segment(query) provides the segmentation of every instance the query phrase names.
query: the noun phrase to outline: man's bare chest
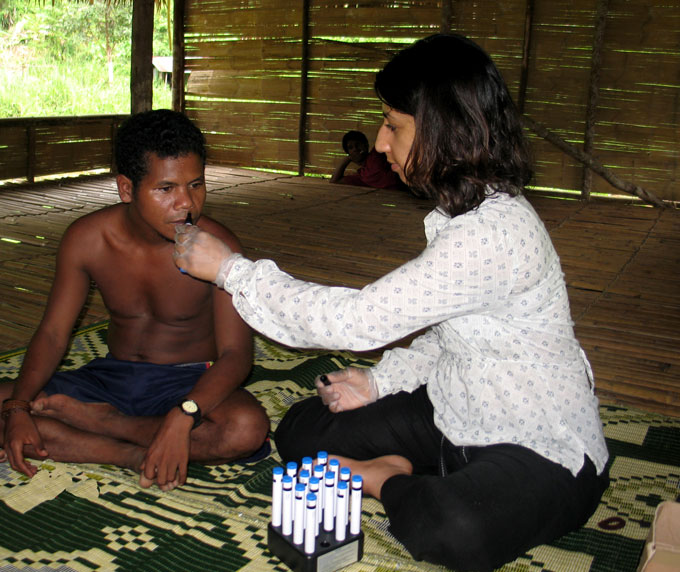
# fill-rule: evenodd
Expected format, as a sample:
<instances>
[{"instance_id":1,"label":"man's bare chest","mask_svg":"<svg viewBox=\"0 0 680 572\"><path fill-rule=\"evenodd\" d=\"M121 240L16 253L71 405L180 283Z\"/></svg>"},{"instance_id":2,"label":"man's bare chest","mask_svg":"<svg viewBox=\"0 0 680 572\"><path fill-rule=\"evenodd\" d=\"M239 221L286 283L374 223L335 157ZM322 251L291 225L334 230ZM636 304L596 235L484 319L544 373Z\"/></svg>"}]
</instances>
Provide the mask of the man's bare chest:
<instances>
[{"instance_id":1,"label":"man's bare chest","mask_svg":"<svg viewBox=\"0 0 680 572\"><path fill-rule=\"evenodd\" d=\"M182 322L195 319L211 309L211 286L179 272L171 261L150 257L138 257L108 265L96 265L90 275L99 291L112 318L132 319L137 318L165 323Z\"/></svg>"}]
</instances>

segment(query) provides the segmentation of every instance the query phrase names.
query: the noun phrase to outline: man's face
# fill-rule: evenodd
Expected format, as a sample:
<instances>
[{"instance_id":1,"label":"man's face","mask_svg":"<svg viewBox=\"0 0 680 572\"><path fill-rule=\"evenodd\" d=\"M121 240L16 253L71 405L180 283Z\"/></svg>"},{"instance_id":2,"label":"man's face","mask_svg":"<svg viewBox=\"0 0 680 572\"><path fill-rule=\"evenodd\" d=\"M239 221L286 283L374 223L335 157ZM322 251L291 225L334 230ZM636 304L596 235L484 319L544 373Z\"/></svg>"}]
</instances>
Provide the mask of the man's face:
<instances>
[{"instance_id":1,"label":"man's face","mask_svg":"<svg viewBox=\"0 0 680 572\"><path fill-rule=\"evenodd\" d=\"M194 223L198 221L206 198L206 190L203 164L199 156L193 153L177 157L159 158L155 153L149 153L147 159L147 172L134 191L120 193L122 202L131 203L139 218L158 234L169 240L174 240L175 226L186 222L187 216L190 212Z\"/></svg>"},{"instance_id":2,"label":"man's face","mask_svg":"<svg viewBox=\"0 0 680 572\"><path fill-rule=\"evenodd\" d=\"M368 147L363 141L349 140L347 143L347 153L350 158L352 162L359 164L363 163L368 155Z\"/></svg>"}]
</instances>

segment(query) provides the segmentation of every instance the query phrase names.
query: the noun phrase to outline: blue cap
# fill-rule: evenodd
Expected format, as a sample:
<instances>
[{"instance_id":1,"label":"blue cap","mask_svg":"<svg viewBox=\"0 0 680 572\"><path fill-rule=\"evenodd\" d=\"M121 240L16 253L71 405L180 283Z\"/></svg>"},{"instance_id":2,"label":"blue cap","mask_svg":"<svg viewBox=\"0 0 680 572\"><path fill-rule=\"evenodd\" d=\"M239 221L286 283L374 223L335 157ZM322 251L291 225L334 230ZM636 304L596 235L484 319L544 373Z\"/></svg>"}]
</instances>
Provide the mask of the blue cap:
<instances>
[{"instance_id":1,"label":"blue cap","mask_svg":"<svg viewBox=\"0 0 680 572\"><path fill-rule=\"evenodd\" d=\"M273 475L280 476L278 475L283 475L284 471L283 467L279 466L273 468Z\"/></svg>"}]
</instances>

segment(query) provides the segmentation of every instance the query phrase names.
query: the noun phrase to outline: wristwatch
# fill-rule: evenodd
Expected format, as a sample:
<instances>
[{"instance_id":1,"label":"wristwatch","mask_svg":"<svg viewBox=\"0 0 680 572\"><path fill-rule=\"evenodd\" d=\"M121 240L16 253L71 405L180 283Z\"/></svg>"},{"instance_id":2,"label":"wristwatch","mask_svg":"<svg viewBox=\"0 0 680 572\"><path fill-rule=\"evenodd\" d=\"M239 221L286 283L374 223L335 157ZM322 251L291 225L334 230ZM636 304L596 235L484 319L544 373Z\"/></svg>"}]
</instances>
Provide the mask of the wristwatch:
<instances>
[{"instance_id":1,"label":"wristwatch","mask_svg":"<svg viewBox=\"0 0 680 572\"><path fill-rule=\"evenodd\" d=\"M178 406L182 412L186 415L193 417L194 421L192 428L193 429L200 425L202 422L202 417L200 409L198 405L194 400L188 399L184 399L179 402Z\"/></svg>"}]
</instances>

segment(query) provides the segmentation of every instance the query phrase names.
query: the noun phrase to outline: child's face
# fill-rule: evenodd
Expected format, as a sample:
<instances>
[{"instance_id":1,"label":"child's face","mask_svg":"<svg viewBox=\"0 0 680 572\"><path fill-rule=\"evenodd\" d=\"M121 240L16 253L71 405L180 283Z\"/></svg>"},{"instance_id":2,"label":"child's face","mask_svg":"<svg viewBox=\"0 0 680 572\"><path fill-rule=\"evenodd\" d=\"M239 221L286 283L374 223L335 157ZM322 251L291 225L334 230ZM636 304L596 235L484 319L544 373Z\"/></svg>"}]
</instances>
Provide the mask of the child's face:
<instances>
[{"instance_id":1,"label":"child's face","mask_svg":"<svg viewBox=\"0 0 680 572\"><path fill-rule=\"evenodd\" d=\"M121 200L132 205L139 216L152 230L169 240L174 240L175 228L176 224L184 224L190 212L194 223L198 221L206 198L206 190L203 163L199 156L193 153L176 157L160 158L152 152L147 159L147 173L140 182L134 193L121 194Z\"/></svg>"},{"instance_id":2,"label":"child's face","mask_svg":"<svg viewBox=\"0 0 680 572\"><path fill-rule=\"evenodd\" d=\"M391 169L396 172L402 181L408 184L404 170L415 136L415 121L413 116L395 110L383 104L384 121L378 133L375 146L377 151L386 154L387 159L391 164Z\"/></svg>"},{"instance_id":3,"label":"child's face","mask_svg":"<svg viewBox=\"0 0 680 572\"><path fill-rule=\"evenodd\" d=\"M347 153L350 158L352 162L359 164L363 163L368 155L368 147L363 141L349 140L347 143Z\"/></svg>"}]
</instances>

